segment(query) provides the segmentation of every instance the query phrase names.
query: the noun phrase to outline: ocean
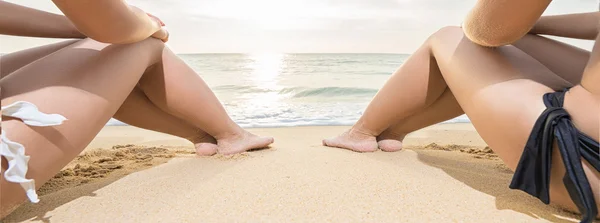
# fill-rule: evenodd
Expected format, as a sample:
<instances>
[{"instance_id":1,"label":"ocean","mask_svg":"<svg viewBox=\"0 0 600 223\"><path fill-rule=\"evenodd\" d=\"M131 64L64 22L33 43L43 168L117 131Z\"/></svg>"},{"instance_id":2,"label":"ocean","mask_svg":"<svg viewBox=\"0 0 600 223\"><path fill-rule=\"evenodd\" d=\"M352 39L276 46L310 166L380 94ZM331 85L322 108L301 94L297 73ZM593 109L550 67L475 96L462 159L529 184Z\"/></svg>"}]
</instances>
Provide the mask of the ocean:
<instances>
[{"instance_id":1,"label":"ocean","mask_svg":"<svg viewBox=\"0 0 600 223\"><path fill-rule=\"evenodd\" d=\"M266 127L317 126L351 125L357 121L371 100L389 77L409 56L405 54L283 54L264 53L260 54L192 54L180 55L208 84L222 103L234 121L245 128ZM447 122L470 122L466 116L461 116ZM125 125L117 120L111 120L107 125Z\"/></svg>"}]
</instances>

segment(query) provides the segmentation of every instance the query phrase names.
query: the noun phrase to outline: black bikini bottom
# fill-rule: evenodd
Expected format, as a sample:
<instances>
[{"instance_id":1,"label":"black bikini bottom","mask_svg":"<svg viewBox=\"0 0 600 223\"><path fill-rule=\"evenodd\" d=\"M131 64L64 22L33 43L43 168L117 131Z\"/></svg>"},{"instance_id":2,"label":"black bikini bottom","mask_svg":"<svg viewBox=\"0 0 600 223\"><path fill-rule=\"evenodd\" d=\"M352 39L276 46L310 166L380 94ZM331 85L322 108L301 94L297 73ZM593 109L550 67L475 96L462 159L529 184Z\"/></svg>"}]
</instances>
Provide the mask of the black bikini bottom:
<instances>
[{"instance_id":1,"label":"black bikini bottom","mask_svg":"<svg viewBox=\"0 0 600 223\"><path fill-rule=\"evenodd\" d=\"M568 90L544 94L543 100L547 108L540 116L536 122L530 135L510 185L510 189L518 189L538 198L547 205L550 201L549 194L549 187L553 146L554 139L556 141L567 172L563 178L563 182L566 187L571 198L583 215L581 222L593 222L597 215L597 206L592 189L582 166L581 157L588 161L600 173L600 160L599 143L575 128L571 121L570 116L563 108L564 96Z\"/></svg>"}]
</instances>

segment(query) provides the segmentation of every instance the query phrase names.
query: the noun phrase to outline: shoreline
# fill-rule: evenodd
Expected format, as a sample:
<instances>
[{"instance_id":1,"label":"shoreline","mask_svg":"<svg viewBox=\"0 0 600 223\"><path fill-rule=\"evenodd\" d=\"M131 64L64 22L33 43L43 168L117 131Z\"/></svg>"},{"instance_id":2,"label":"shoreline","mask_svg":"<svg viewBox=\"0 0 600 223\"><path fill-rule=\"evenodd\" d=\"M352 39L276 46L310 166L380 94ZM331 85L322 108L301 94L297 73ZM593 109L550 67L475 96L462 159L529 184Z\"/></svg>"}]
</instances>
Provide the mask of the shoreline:
<instances>
[{"instance_id":1,"label":"shoreline","mask_svg":"<svg viewBox=\"0 0 600 223\"><path fill-rule=\"evenodd\" d=\"M288 128L309 127L350 127L353 125L351 124L319 124L308 124L306 125L277 126L265 126L251 127L240 125L242 128L247 129L262 129L283 128ZM441 122L432 126L441 125L445 125L462 124L471 125L473 124L469 121L449 121L445 122ZM110 124L110 122L103 127L112 127L127 126L131 126L129 125L124 123L120 124L116 123Z\"/></svg>"}]
</instances>

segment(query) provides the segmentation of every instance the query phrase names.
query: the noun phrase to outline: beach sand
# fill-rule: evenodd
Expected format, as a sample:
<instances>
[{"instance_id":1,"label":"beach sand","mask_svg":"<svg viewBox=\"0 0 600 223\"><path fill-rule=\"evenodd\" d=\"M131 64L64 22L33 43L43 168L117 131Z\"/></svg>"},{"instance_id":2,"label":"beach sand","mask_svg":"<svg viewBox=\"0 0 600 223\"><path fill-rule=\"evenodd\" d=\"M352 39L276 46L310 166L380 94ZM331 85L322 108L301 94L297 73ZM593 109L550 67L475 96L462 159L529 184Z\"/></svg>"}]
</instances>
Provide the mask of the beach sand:
<instances>
[{"instance_id":1,"label":"beach sand","mask_svg":"<svg viewBox=\"0 0 600 223\"><path fill-rule=\"evenodd\" d=\"M131 127L106 127L82 154L51 181L40 189L41 200L40 204L25 204L6 218L4 222L251 222L577 222L578 216L546 205L522 192L508 189L512 172L489 150L470 124L440 124L411 134L405 141L405 150L394 153L379 152L363 154L321 146L320 139L341 133L348 127L307 127L251 129L255 134L275 136L276 141L272 148L233 156L195 157L191 144L181 139Z\"/></svg>"}]
</instances>

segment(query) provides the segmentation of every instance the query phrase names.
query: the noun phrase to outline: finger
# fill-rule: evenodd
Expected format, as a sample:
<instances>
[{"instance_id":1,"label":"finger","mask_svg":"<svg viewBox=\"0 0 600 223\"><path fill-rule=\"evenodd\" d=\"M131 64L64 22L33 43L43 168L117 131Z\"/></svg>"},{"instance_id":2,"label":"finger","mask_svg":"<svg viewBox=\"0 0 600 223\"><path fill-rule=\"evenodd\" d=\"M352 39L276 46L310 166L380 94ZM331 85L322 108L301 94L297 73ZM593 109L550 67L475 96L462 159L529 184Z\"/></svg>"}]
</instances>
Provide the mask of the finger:
<instances>
[{"instance_id":1,"label":"finger","mask_svg":"<svg viewBox=\"0 0 600 223\"><path fill-rule=\"evenodd\" d=\"M158 22L161 26L165 26L165 23L159 18L149 13L146 13L148 16Z\"/></svg>"},{"instance_id":2,"label":"finger","mask_svg":"<svg viewBox=\"0 0 600 223\"><path fill-rule=\"evenodd\" d=\"M170 32L169 34L168 30L165 30L166 34L166 36L163 40L163 42L166 42L164 43L168 42L170 36Z\"/></svg>"}]
</instances>

